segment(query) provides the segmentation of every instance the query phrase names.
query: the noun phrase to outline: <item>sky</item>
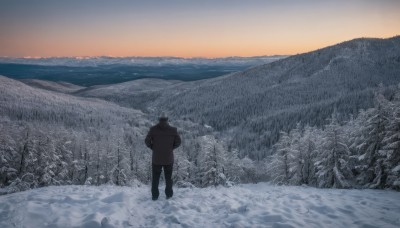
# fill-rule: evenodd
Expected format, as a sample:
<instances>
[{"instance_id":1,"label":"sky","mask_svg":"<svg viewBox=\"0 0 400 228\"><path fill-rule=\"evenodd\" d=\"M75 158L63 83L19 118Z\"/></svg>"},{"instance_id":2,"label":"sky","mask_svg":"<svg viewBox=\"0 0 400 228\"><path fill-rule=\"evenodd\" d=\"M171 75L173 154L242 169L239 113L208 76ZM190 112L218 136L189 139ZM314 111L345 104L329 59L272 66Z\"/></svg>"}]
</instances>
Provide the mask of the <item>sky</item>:
<instances>
[{"instance_id":1,"label":"sky","mask_svg":"<svg viewBox=\"0 0 400 228\"><path fill-rule=\"evenodd\" d=\"M166 56L189 57L208 57L282 55L289 55L306 52L351 39L362 37L388 38L400 34L400 0L266 0L141 0L0 0L0 56L17 57L90 56Z\"/></svg>"}]
</instances>

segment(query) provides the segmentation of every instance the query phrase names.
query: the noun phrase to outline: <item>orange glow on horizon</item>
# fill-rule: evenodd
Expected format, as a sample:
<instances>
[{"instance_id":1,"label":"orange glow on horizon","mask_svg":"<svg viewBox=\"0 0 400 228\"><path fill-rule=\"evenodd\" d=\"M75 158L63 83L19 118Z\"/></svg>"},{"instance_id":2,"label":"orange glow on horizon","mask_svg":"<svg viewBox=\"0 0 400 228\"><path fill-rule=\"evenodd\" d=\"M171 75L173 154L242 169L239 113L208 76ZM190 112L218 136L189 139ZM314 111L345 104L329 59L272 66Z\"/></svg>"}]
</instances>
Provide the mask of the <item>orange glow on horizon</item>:
<instances>
[{"instance_id":1,"label":"orange glow on horizon","mask_svg":"<svg viewBox=\"0 0 400 228\"><path fill-rule=\"evenodd\" d=\"M106 1L93 5L80 11L73 8L67 10L58 5L70 7L71 2L57 2L49 1L47 5L37 6L36 12L24 5L10 6L4 5L3 12L0 8L0 56L19 57L27 56L36 57L72 56L141 56L148 57L171 56L188 58L199 57L214 58L232 56L254 56L289 55L307 52L356 38L366 37L381 38L389 38L400 34L400 2L382 0L382 2L369 2L360 0L321 2L306 0L290 4L284 1L252 1L246 2L230 0L231 6L224 2L207 1L203 3L183 3L175 1L175 3L156 2L147 6L143 3L127 2L116 4ZM77 9L85 3L78 2ZM143 10L134 11L142 6ZM17 14L24 7L28 8ZM112 11L109 7L116 7Z\"/></svg>"},{"instance_id":2,"label":"orange glow on horizon","mask_svg":"<svg viewBox=\"0 0 400 228\"><path fill-rule=\"evenodd\" d=\"M318 42L304 42L298 45L290 45L287 43L276 43L273 45L264 45L261 43L253 43L249 45L240 46L232 44L219 45L217 44L213 45L211 44L207 47L202 47L196 48L194 44L173 43L165 46L146 44L140 48L128 44L120 43L117 45L111 45L119 42L110 42L110 45L100 44L101 48L97 48L89 46L83 47L66 41L64 45L60 45L47 43L50 48L37 50L42 45L32 42L26 46L17 54L8 53L1 56L13 57L36 58L59 57L75 57L80 58L101 56L118 57L160 57L165 56L187 58L216 58L236 56L244 57L261 56L286 55L291 55L303 53L333 45L345 41L357 38L365 37L370 38L388 38L399 35L395 33L384 36L359 36L331 39Z\"/></svg>"}]
</instances>

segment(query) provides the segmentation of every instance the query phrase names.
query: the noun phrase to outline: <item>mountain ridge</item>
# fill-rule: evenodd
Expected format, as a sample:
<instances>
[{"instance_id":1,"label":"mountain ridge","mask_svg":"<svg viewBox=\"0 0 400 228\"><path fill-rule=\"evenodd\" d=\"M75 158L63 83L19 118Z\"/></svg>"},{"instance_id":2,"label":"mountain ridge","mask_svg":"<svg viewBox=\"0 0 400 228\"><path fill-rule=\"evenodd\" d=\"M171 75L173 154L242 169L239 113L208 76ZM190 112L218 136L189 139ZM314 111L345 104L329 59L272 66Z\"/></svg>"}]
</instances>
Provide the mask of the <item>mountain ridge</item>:
<instances>
[{"instance_id":1,"label":"mountain ridge","mask_svg":"<svg viewBox=\"0 0 400 228\"><path fill-rule=\"evenodd\" d=\"M165 65L174 65L197 64L247 64L247 62L269 62L278 59L287 57L287 55L274 55L270 56L264 55L266 56L252 56L248 57L234 56L214 58L192 57L194 58L174 57L167 56L151 57L132 56L124 57L94 56L92 57L42 57L35 58L13 57L0 57L0 63L35 65L48 66L68 66L72 67L81 66L91 66L93 67L103 65L158 65L156 66Z\"/></svg>"},{"instance_id":2,"label":"mountain ridge","mask_svg":"<svg viewBox=\"0 0 400 228\"><path fill-rule=\"evenodd\" d=\"M248 70L197 82L190 82L178 84L167 90L154 92L145 96L156 98L147 102L141 109L150 112L164 110L168 110L174 118L188 118L211 126L218 131L227 131L231 128L236 127L240 129L233 137L234 145L245 151L243 155L247 155L249 150L255 152L251 157L261 159L268 153L269 147L278 139L280 130L290 130L299 122L311 125L323 125L335 109L342 114L344 119L357 114L359 110L372 107L373 101L373 92L381 83L385 86L397 85L400 81L400 36L387 39L357 39L344 42L311 52L288 57L268 64L254 67ZM286 110L285 114L276 117L274 113ZM300 107L301 111L295 110L289 111L296 106ZM132 100L140 100L140 95L136 95ZM254 145L249 148L245 145Z\"/></svg>"},{"instance_id":3,"label":"mountain ridge","mask_svg":"<svg viewBox=\"0 0 400 228\"><path fill-rule=\"evenodd\" d=\"M311 139L318 147L312 152L316 159L308 159L307 164L314 164L325 159L332 150L325 146L329 119L333 115L338 128L347 129L343 136L356 135L355 143L348 144L358 148L358 142L367 138L375 142L373 137L368 136L368 126L357 123L366 122L364 113L373 113L378 109L376 97L388 104L381 109L397 111L396 104L389 99L398 99L398 91L393 89L400 81L400 39L388 40L363 39L347 42L309 53L291 57L268 64L214 78L188 82L153 79L143 79L118 84L93 86L69 93L65 89L78 87L69 84L30 80L24 82L0 76L0 138L5 156L0 161L4 175L0 175L0 187L10 184L8 192L24 190L33 187L57 184L94 184L115 183L119 185L126 185L135 180L149 184L151 156L143 141L147 131L157 120L161 111L166 112L172 125L177 127L182 136L182 146L175 151L176 183L180 180L183 187L193 184L202 187L218 184L229 184L231 179L243 183L271 179L275 174L269 170L279 158L286 132L293 130L289 135L291 146L283 145L297 153L306 153L303 134L309 129L318 136ZM373 176L364 178L358 186L386 188L397 188L398 169L397 158L385 158L389 165L388 170L396 170L387 182L381 182ZM325 187L356 186L332 182L325 186L325 177L318 178L308 182L297 182L296 177L290 183L303 183ZM350 170L355 168L354 175L360 177L358 167L366 164L370 173L379 168L381 163L368 164L363 161L347 166ZM384 135L389 137L397 132L395 113L390 113L390 128ZM311 175L318 175L332 168L332 158ZM363 157L364 150L351 150L353 158ZM291 159L293 171L302 158ZM375 107L354 118L360 110ZM356 183L351 177L348 183ZM213 166L218 161L219 168ZM30 177L21 179L26 174ZM290 156L297 157L294 152ZM374 95L379 90L379 96Z\"/></svg>"},{"instance_id":4,"label":"mountain ridge","mask_svg":"<svg viewBox=\"0 0 400 228\"><path fill-rule=\"evenodd\" d=\"M188 82L168 81L149 79L95 87L90 87L74 93L75 96L86 96L104 99L131 108L138 109L155 117L160 111L165 111L174 119L185 119L212 127L214 131L229 139L232 146L239 149L239 153L242 157L247 156L254 159L263 159L271 153L271 146L278 140L280 131L288 131L296 126L299 122L303 125L322 126L334 111L341 113L344 120L358 114L359 110L368 108L373 106L374 92L382 83L386 88L400 83L400 35L389 39L369 38L361 38L343 42L310 52L292 56L242 71L213 78ZM155 86L151 84L156 81L160 82Z\"/></svg>"}]
</instances>

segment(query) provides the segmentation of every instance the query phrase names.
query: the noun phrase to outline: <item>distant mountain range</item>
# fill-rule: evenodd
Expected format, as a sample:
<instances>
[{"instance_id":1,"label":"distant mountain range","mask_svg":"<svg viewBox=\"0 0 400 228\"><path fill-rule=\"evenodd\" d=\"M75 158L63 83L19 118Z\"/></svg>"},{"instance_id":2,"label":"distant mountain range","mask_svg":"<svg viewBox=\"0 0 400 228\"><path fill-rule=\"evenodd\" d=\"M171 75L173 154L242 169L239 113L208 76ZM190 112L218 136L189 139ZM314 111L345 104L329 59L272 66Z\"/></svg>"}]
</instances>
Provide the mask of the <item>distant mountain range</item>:
<instances>
[{"instance_id":1,"label":"distant mountain range","mask_svg":"<svg viewBox=\"0 0 400 228\"><path fill-rule=\"evenodd\" d=\"M273 62L286 56L262 56L260 57L235 57L210 59L202 58L151 57L125 57L121 58L111 57L71 57L49 58L0 58L0 75L4 75L17 79L36 79L52 81L63 81L83 86L87 86L118 83L143 78L158 78L172 80L178 80L189 81L217 77L228 73L240 71L258 65Z\"/></svg>"},{"instance_id":2,"label":"distant mountain range","mask_svg":"<svg viewBox=\"0 0 400 228\"><path fill-rule=\"evenodd\" d=\"M215 58L199 58L201 57L193 58L167 57L110 57L106 56L86 57L58 57L38 58L28 57L22 58L0 57L0 63L26 64L27 65L56 66L85 67L93 67L105 65L128 65L133 66L137 65L144 66L153 66L176 65L194 64L197 65L243 65L247 66L252 65L258 65L274 61L287 56L274 55L276 56L273 56L238 57L234 56L233 57Z\"/></svg>"}]
</instances>

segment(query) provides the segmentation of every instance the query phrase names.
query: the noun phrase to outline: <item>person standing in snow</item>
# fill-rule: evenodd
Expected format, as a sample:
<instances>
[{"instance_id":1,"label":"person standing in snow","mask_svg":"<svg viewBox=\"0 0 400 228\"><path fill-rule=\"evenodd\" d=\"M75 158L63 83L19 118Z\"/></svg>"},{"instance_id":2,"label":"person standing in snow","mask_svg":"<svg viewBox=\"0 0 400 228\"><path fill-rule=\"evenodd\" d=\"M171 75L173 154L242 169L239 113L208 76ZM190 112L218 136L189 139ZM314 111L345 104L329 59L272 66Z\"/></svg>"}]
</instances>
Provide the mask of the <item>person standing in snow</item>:
<instances>
[{"instance_id":1,"label":"person standing in snow","mask_svg":"<svg viewBox=\"0 0 400 228\"><path fill-rule=\"evenodd\" d=\"M158 190L160 176L163 168L166 184L165 192L167 200L173 196L172 181L172 173L173 169L174 157L173 150L179 147L181 143L181 139L177 131L177 127L173 127L168 124L168 118L163 112L159 118L159 123L151 127L145 139L145 143L152 151L152 184L151 191L153 200L157 200L159 196L159 188Z\"/></svg>"}]
</instances>

